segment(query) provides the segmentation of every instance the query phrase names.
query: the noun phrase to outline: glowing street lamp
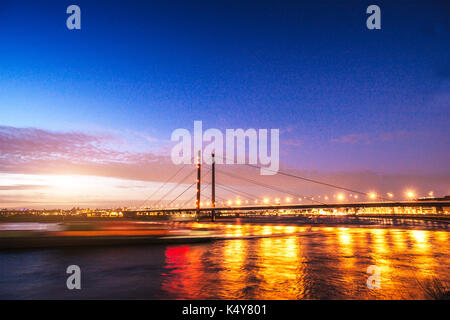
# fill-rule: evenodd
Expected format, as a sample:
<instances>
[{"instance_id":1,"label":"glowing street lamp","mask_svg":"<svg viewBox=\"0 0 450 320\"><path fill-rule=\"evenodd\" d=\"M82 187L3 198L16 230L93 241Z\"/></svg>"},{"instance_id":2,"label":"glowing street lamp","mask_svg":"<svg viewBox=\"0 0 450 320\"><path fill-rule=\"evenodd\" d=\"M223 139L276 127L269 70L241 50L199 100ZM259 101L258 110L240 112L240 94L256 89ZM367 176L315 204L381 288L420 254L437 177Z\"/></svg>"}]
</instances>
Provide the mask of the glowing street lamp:
<instances>
[{"instance_id":1,"label":"glowing street lamp","mask_svg":"<svg viewBox=\"0 0 450 320\"><path fill-rule=\"evenodd\" d=\"M376 194L372 192L372 193L369 194L369 197L372 199L376 199Z\"/></svg>"},{"instance_id":2,"label":"glowing street lamp","mask_svg":"<svg viewBox=\"0 0 450 320\"><path fill-rule=\"evenodd\" d=\"M406 196L410 199L414 198L415 197L415 193L412 191L407 191L406 194Z\"/></svg>"},{"instance_id":3,"label":"glowing street lamp","mask_svg":"<svg viewBox=\"0 0 450 320\"><path fill-rule=\"evenodd\" d=\"M263 202L266 204L270 203L269 202L269 199L268 198L264 198Z\"/></svg>"},{"instance_id":4,"label":"glowing street lamp","mask_svg":"<svg viewBox=\"0 0 450 320\"><path fill-rule=\"evenodd\" d=\"M339 199L337 200L343 200L344 199L344 195L342 194L338 194L337 198Z\"/></svg>"},{"instance_id":5,"label":"glowing street lamp","mask_svg":"<svg viewBox=\"0 0 450 320\"><path fill-rule=\"evenodd\" d=\"M393 194L390 192L387 193L387 194L389 198L393 198Z\"/></svg>"}]
</instances>

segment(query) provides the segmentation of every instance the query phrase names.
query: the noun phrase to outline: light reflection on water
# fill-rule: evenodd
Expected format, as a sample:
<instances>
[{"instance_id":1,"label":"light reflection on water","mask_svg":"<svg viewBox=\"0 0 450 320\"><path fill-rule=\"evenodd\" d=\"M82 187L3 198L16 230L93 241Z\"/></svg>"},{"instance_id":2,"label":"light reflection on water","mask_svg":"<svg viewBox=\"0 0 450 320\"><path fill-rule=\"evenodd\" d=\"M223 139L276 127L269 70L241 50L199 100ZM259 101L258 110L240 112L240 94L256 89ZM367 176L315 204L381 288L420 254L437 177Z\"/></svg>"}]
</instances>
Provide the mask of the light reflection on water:
<instances>
[{"instance_id":1,"label":"light reflection on water","mask_svg":"<svg viewBox=\"0 0 450 320\"><path fill-rule=\"evenodd\" d=\"M201 244L137 246L0 252L0 298L59 298L192 299L419 299L427 297L417 283L432 276L448 283L450 258L449 235L448 231L379 228L300 226L291 225L275 226L268 225L196 224L196 228L212 228L228 237L241 237L236 239L222 240ZM65 289L65 268L71 264L79 264L82 270L82 290L75 292ZM369 290L365 283L369 276L366 272L368 265L377 265L381 271L381 289ZM249 239L245 236L262 236Z\"/></svg>"},{"instance_id":2,"label":"light reflection on water","mask_svg":"<svg viewBox=\"0 0 450 320\"><path fill-rule=\"evenodd\" d=\"M269 226L253 226L253 234L278 234L282 231L297 234L280 237L267 237L249 240L240 239L216 242L210 245L192 246L184 257L185 263L182 273L168 275L163 282L163 290L173 298L255 299L421 299L426 297L418 284L433 276L444 282L450 281L448 269L450 261L447 231L328 227L316 227L310 228L290 226L285 227ZM381 289L368 290L366 283L369 276L366 272L368 265L376 265L381 271ZM225 232L229 235L242 235L241 230L237 231L235 227L225 227ZM184 286L185 290L181 291L179 284L189 282L189 286ZM171 267L170 261L166 266Z\"/></svg>"}]
</instances>

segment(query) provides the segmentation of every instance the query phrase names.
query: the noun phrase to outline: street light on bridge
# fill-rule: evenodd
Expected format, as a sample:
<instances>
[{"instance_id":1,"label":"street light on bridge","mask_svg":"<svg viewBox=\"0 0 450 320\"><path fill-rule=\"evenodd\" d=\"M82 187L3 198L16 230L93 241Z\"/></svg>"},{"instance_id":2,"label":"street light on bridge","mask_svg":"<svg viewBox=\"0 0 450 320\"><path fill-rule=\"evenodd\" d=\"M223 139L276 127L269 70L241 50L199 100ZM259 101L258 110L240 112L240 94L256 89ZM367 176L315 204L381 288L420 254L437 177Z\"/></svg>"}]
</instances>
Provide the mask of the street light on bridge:
<instances>
[{"instance_id":1,"label":"street light on bridge","mask_svg":"<svg viewBox=\"0 0 450 320\"><path fill-rule=\"evenodd\" d=\"M415 197L415 193L412 191L410 190L406 192L406 196L410 199L413 199Z\"/></svg>"}]
</instances>

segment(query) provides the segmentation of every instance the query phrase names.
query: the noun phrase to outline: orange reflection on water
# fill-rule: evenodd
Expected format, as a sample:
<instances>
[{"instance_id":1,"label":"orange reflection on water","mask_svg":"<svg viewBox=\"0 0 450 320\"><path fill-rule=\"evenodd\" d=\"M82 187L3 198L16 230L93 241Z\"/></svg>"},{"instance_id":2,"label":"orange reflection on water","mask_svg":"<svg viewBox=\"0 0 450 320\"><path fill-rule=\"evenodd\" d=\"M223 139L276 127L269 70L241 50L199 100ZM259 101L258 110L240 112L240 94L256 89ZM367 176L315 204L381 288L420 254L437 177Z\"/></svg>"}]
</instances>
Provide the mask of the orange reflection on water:
<instances>
[{"instance_id":1,"label":"orange reflection on water","mask_svg":"<svg viewBox=\"0 0 450 320\"><path fill-rule=\"evenodd\" d=\"M300 253L299 243L297 237L286 237L284 238L264 238L259 241L260 246L258 260L258 276L260 280L261 290L256 295L257 299L290 299L301 296L304 289L303 284L304 273L303 275L302 256ZM285 248L282 250L275 250L281 248Z\"/></svg>"},{"instance_id":2,"label":"orange reflection on water","mask_svg":"<svg viewBox=\"0 0 450 320\"><path fill-rule=\"evenodd\" d=\"M231 236L250 235L260 235L262 238L225 240L190 246L188 250L183 252L183 263L166 256L166 266L168 275L164 280L163 287L169 296L190 299L384 299L426 298L425 294L417 284L431 275L445 282L449 280L450 249L448 243L448 232L444 231L349 227L301 227L297 226L243 225L234 226L227 224L215 229ZM368 290L366 282L369 275L366 271L369 265L376 265L381 271L381 289Z\"/></svg>"},{"instance_id":3,"label":"orange reflection on water","mask_svg":"<svg viewBox=\"0 0 450 320\"><path fill-rule=\"evenodd\" d=\"M222 267L218 273L217 276L221 284L221 292L233 292L237 299L239 297L241 292L245 292L247 284L245 279L247 275L245 267L247 247L248 244L245 240L237 239L235 240L227 241L226 245L222 249L223 260L221 265Z\"/></svg>"}]
</instances>

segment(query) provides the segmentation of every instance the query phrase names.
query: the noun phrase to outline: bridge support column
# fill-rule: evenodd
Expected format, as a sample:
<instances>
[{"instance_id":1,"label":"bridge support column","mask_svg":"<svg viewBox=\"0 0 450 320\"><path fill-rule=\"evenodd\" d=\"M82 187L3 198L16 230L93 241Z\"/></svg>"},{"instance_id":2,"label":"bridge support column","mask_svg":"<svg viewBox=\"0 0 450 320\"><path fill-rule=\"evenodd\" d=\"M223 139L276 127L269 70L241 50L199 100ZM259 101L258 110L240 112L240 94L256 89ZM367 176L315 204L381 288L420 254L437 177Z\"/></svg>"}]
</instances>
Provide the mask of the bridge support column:
<instances>
[{"instance_id":1,"label":"bridge support column","mask_svg":"<svg viewBox=\"0 0 450 320\"><path fill-rule=\"evenodd\" d=\"M201 185L200 181L201 177L201 152L199 149L198 153L197 162L197 170L196 191L196 211L197 217L199 216L200 212L200 189Z\"/></svg>"},{"instance_id":2,"label":"bridge support column","mask_svg":"<svg viewBox=\"0 0 450 320\"><path fill-rule=\"evenodd\" d=\"M211 199L211 208L212 206L211 213L211 221L214 222L215 220L215 179L215 154L213 151L212 156L212 175L211 186L212 190Z\"/></svg>"}]
</instances>

